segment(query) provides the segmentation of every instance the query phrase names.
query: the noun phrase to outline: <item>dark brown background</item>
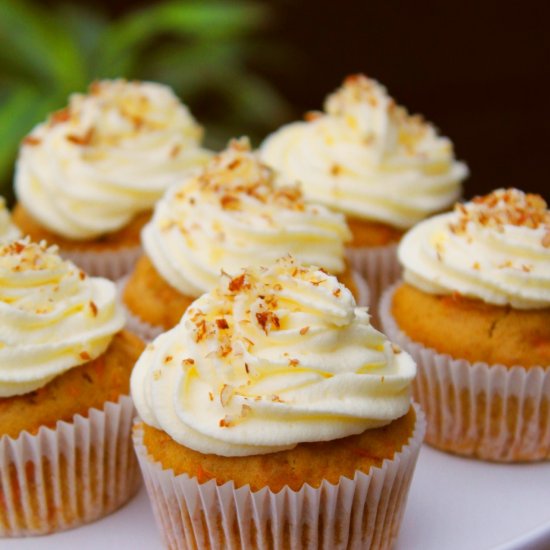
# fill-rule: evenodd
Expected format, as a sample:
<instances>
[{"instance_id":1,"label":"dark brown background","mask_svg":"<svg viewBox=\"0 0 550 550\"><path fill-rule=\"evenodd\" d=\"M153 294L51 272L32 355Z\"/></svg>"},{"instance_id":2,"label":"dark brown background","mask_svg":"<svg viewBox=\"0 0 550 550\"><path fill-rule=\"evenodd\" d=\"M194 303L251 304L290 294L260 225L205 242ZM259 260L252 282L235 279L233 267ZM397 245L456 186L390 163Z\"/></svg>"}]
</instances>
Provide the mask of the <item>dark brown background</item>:
<instances>
[{"instance_id":1,"label":"dark brown background","mask_svg":"<svg viewBox=\"0 0 550 550\"><path fill-rule=\"evenodd\" d=\"M324 96L338 86L345 74L364 72L385 84L393 96L412 111L422 113L453 140L459 158L466 160L471 170L471 177L466 183L466 197L502 186L515 186L528 191L537 191L550 200L550 179L548 174L550 115L550 52L548 46L548 30L550 22L550 1L373 0L326 1L279 0L266 3L274 10L274 17L264 34L283 47L276 61L269 64L258 63L255 69L263 72L292 104L295 117L307 110L321 107ZM129 7L151 2L102 1L115 16Z\"/></svg>"},{"instance_id":2,"label":"dark brown background","mask_svg":"<svg viewBox=\"0 0 550 550\"><path fill-rule=\"evenodd\" d=\"M515 186L527 191L537 191L550 200L550 178L548 174L550 155L550 54L548 43L550 11L548 2L491 2L484 0L476 2L440 0L365 1L280 2L282 21L279 30L302 54L300 71L286 80L282 74L273 76L286 97L302 110L319 107L326 92L336 87L345 74L362 71L384 83L394 97L412 111L422 113L453 140L458 156L469 164L472 176L466 183L466 197L502 186Z\"/></svg>"}]
</instances>

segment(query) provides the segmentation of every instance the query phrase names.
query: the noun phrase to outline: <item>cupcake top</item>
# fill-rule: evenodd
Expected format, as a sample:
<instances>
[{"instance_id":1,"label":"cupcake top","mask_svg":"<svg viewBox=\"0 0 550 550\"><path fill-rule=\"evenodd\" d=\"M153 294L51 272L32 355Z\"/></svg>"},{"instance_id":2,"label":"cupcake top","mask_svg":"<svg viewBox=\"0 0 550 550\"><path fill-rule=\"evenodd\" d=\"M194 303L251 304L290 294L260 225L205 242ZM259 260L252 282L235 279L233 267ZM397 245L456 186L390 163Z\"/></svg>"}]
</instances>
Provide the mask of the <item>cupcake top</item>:
<instances>
[{"instance_id":1,"label":"cupcake top","mask_svg":"<svg viewBox=\"0 0 550 550\"><path fill-rule=\"evenodd\" d=\"M152 221L143 229L142 238L145 251L157 270L170 285L187 296L197 296L216 285L221 268L235 272L243 266L269 263L288 253L294 254L302 263L319 265L334 274L344 271L344 244L351 236L342 215L330 211L324 206L306 203L298 185L276 186L273 171L263 164L251 150L247 139L232 141L227 149L213 158L201 173L170 189L156 206Z\"/></svg>"},{"instance_id":2,"label":"cupcake top","mask_svg":"<svg viewBox=\"0 0 550 550\"><path fill-rule=\"evenodd\" d=\"M544 200L538 195L524 193L516 189L499 189L484 197L477 197L465 204L457 204L453 212L437 216L422 222L405 235L398 250L399 259L404 267L404 280L425 292L436 294L458 293L468 298L479 299L489 304L508 305L518 309L550 308L550 213Z\"/></svg>"},{"instance_id":3,"label":"cupcake top","mask_svg":"<svg viewBox=\"0 0 550 550\"><path fill-rule=\"evenodd\" d=\"M20 236L20 232L18 228L11 222L11 217L9 212L5 204L5 199L2 197L0 197L0 243L8 242L16 239Z\"/></svg>"},{"instance_id":4,"label":"cupcake top","mask_svg":"<svg viewBox=\"0 0 550 550\"><path fill-rule=\"evenodd\" d=\"M402 229L407 229L429 215L448 208L461 195L461 181L469 174L466 165L455 160L452 144L449 139L438 135L434 127L418 115L410 116L405 108L397 105L380 83L361 75L347 77L341 88L327 98L324 113L308 113L305 122L296 122L285 126L267 138L261 148L262 158L286 177L302 182L306 196L330 205L356 218L380 222Z\"/></svg>"},{"instance_id":5,"label":"cupcake top","mask_svg":"<svg viewBox=\"0 0 550 550\"><path fill-rule=\"evenodd\" d=\"M123 80L93 82L87 95L73 93L66 108L53 114L47 121L38 125L22 142L16 171L15 188L19 200L34 218L49 230L69 239L86 240L115 231L126 225L136 214L150 209L170 184L180 180L182 175L203 164L210 155L200 147L202 131L186 108L168 87L153 82L128 82Z\"/></svg>"},{"instance_id":6,"label":"cupcake top","mask_svg":"<svg viewBox=\"0 0 550 550\"><path fill-rule=\"evenodd\" d=\"M25 394L43 386L56 376L71 368L96 358L106 350L114 334L123 328L124 322L122 310L117 302L115 285L106 279L89 277L73 264L60 258L54 247L47 248L45 243L36 244L25 238L0 247L0 397Z\"/></svg>"},{"instance_id":7,"label":"cupcake top","mask_svg":"<svg viewBox=\"0 0 550 550\"><path fill-rule=\"evenodd\" d=\"M131 390L139 414L146 423L168 433L175 441L199 452L230 456L262 454L291 448L301 442L332 440L384 425L405 414L410 406L410 385L415 373L415 364L409 355L397 349L370 324L367 310L356 306L353 296L336 278L317 268L300 266L288 257L267 268L250 268L233 277L224 275L215 289L196 300L185 313L180 323L150 344L137 362L132 375Z\"/></svg>"}]
</instances>

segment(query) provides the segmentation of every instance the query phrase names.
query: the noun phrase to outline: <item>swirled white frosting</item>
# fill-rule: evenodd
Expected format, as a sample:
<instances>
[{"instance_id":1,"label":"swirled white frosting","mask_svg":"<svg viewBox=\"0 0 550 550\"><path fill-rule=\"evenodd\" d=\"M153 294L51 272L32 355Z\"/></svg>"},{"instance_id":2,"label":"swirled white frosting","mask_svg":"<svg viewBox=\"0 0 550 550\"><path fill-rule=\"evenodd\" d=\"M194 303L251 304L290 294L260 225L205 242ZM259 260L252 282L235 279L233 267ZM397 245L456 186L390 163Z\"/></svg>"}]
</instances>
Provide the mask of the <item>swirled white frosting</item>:
<instances>
[{"instance_id":1,"label":"swirled white frosting","mask_svg":"<svg viewBox=\"0 0 550 550\"><path fill-rule=\"evenodd\" d=\"M489 304L508 305L520 309L550 308L550 212L541 196L525 194L515 189L506 190L500 189L484 197L479 197L468 203L456 205L454 212L437 216L423 222L408 232L403 239L398 250L399 259L404 267L404 280L425 292L436 294L448 294L456 292L468 298L479 299Z\"/></svg>"},{"instance_id":2,"label":"swirled white frosting","mask_svg":"<svg viewBox=\"0 0 550 550\"><path fill-rule=\"evenodd\" d=\"M469 174L466 165L455 160L451 140L438 135L434 127L419 116L410 116L403 107L397 105L381 84L362 75L347 77L341 88L327 98L324 113L310 113L306 122L297 122L284 126L266 139L261 148L262 158L287 178L301 182L307 197L324 203L357 218L371 220L406 229L428 216L449 207L461 195L461 182Z\"/></svg>"},{"instance_id":3,"label":"swirled white frosting","mask_svg":"<svg viewBox=\"0 0 550 550\"><path fill-rule=\"evenodd\" d=\"M267 264L288 253L292 254L303 263L318 265L332 273L341 273L344 269L344 245L350 234L342 214L332 212L323 206L304 202L299 186L276 186L273 171L260 162L246 139L232 141L227 149L212 159L199 175L171 188L157 204L152 220L143 230L142 238L145 251L157 270L170 285L188 296L196 296L215 287L221 268L234 273L243 266Z\"/></svg>"},{"instance_id":4,"label":"swirled white frosting","mask_svg":"<svg viewBox=\"0 0 550 550\"><path fill-rule=\"evenodd\" d=\"M3 197L0 197L0 243L8 242L16 239L20 237L20 231L11 221L10 213L9 212L5 205L5 201Z\"/></svg>"},{"instance_id":5,"label":"swirled white frosting","mask_svg":"<svg viewBox=\"0 0 550 550\"><path fill-rule=\"evenodd\" d=\"M15 188L18 199L32 216L46 228L64 237L79 240L91 239L120 229L139 213L150 209L167 188L207 160L209 153L200 147L202 131L189 112L168 87L156 83L115 80L95 82L87 95L72 94L67 108L52 115L48 121L39 125L23 140L16 169Z\"/></svg>"},{"instance_id":6,"label":"swirled white frosting","mask_svg":"<svg viewBox=\"0 0 550 550\"><path fill-rule=\"evenodd\" d=\"M55 377L71 368L95 359L105 351L114 336L124 326L124 316L116 298L115 284L106 279L88 277L71 262L62 260L52 247L48 249L44 243L36 244L27 240L18 240L0 247L0 397L25 394L43 386Z\"/></svg>"},{"instance_id":7,"label":"swirled white frosting","mask_svg":"<svg viewBox=\"0 0 550 550\"><path fill-rule=\"evenodd\" d=\"M229 456L238 456L269 453L294 447L297 443L336 439L384 425L405 414L410 406L410 385L415 373L415 365L410 355L393 349L386 337L371 326L366 308L357 308L351 293L334 277L314 268L299 267L287 257L269 268L250 269L231 279L223 278L219 287L195 300L176 327L160 336L147 348L136 364L131 379L132 395L141 418L149 425L165 431L177 442L200 452Z\"/></svg>"}]
</instances>

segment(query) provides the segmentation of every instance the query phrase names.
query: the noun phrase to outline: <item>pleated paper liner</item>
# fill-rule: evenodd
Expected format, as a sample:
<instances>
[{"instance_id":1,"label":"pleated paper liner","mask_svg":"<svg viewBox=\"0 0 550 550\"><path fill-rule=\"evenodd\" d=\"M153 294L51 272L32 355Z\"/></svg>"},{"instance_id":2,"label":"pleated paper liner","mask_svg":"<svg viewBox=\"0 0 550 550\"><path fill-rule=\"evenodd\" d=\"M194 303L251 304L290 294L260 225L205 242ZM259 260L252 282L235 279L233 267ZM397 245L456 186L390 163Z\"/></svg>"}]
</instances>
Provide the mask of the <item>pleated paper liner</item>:
<instances>
[{"instance_id":1,"label":"pleated paper liner","mask_svg":"<svg viewBox=\"0 0 550 550\"><path fill-rule=\"evenodd\" d=\"M126 328L130 331L139 336L146 342L152 341L159 335L167 330L163 327L158 325L153 325L145 321L130 311L122 301L122 297L128 277L123 277L117 282L118 292L125 312L126 322ZM353 280L357 288L358 294L357 304L362 306L366 306L370 304L370 291L368 283L365 280L358 272L354 271L352 274Z\"/></svg>"},{"instance_id":2,"label":"pleated paper liner","mask_svg":"<svg viewBox=\"0 0 550 550\"><path fill-rule=\"evenodd\" d=\"M175 476L172 470L164 470L161 464L150 459L143 443L143 433L138 424L134 428L133 437L137 455L158 526L167 547L171 549L200 549L205 548L229 550L245 548L278 550L287 549L315 549L334 550L346 548L360 549L390 549L397 537L414 468L425 430L425 419L419 407L415 405L417 418L413 434L406 445L391 460L386 459L380 467L372 467L368 474L358 471L353 479L342 477L336 485L324 481L318 489L305 484L298 492L286 487L276 494L268 488L253 492L249 486L235 488L232 481L219 486L212 480L201 483L185 474Z\"/></svg>"},{"instance_id":3,"label":"pleated paper liner","mask_svg":"<svg viewBox=\"0 0 550 550\"><path fill-rule=\"evenodd\" d=\"M117 403L107 402L102 410L90 409L88 418L76 414L72 422L59 421L54 429L42 427L35 436L25 431L16 440L5 435L0 440L0 537L15 537L46 534L71 528L94 521L116 510L130 499L136 492L140 484L139 468L134 454L130 435L134 413L133 403L129 396L122 396Z\"/></svg>"},{"instance_id":4,"label":"pleated paper liner","mask_svg":"<svg viewBox=\"0 0 550 550\"><path fill-rule=\"evenodd\" d=\"M141 245L100 252L95 251L77 250L66 250L60 249L60 253L63 258L72 261L90 276L101 276L115 281L131 272L142 253Z\"/></svg>"},{"instance_id":5,"label":"pleated paper liner","mask_svg":"<svg viewBox=\"0 0 550 550\"><path fill-rule=\"evenodd\" d=\"M426 415L427 423L426 442L442 450L492 461L510 462L543 460L550 458L550 365L525 368L520 366L490 365L482 362L472 363L466 360L458 360L412 341L398 326L391 313L391 302L398 283L385 292L380 303L380 313L384 331L390 340L398 344L412 355L418 366L418 373L413 385L414 398L419 402Z\"/></svg>"},{"instance_id":6,"label":"pleated paper liner","mask_svg":"<svg viewBox=\"0 0 550 550\"><path fill-rule=\"evenodd\" d=\"M346 248L346 254L352 268L364 277L368 284L370 292L370 305L371 321L376 328L380 328L380 321L378 311L378 305L380 297L385 289L397 281L401 276L402 269L397 259L397 250L398 244L392 244L384 246L372 247L350 248Z\"/></svg>"}]
</instances>

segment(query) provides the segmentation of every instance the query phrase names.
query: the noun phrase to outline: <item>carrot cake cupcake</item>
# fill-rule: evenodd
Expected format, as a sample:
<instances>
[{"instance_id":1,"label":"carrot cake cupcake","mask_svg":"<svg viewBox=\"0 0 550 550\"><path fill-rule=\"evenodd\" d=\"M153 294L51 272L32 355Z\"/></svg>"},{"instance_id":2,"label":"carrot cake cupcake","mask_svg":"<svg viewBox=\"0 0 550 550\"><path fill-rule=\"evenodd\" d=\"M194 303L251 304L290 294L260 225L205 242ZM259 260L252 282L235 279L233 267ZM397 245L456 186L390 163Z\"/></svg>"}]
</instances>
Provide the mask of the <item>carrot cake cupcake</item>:
<instances>
[{"instance_id":1,"label":"carrot cake cupcake","mask_svg":"<svg viewBox=\"0 0 550 550\"><path fill-rule=\"evenodd\" d=\"M59 245L61 253L91 273L116 278L130 269L140 253L139 240L140 229L149 218L154 204L170 185L206 161L209 155L201 146L202 131L186 108L168 87L156 83L119 80L94 82L86 94L72 94L67 107L51 115L47 121L38 125L22 142L16 168L15 189L18 201L13 214L15 223L35 241L45 240Z\"/></svg>"},{"instance_id":2,"label":"carrot cake cupcake","mask_svg":"<svg viewBox=\"0 0 550 550\"><path fill-rule=\"evenodd\" d=\"M419 224L404 237L399 248L399 258L404 267L404 279L384 295L381 305L382 324L391 338L411 352L418 362L419 374L414 386L415 396L427 413L428 425L427 442L444 450L491 460L508 461L541 460L550 456L550 213L542 197L511 189L500 189L490 194L456 206L454 212L434 217Z\"/></svg>"},{"instance_id":3,"label":"carrot cake cupcake","mask_svg":"<svg viewBox=\"0 0 550 550\"><path fill-rule=\"evenodd\" d=\"M348 250L353 266L361 271L369 281L372 303L376 304L380 291L399 277L400 270L396 257L396 244L407 229L432 214L448 209L461 196L461 182L469 172L464 164L455 160L451 140L439 135L434 127L417 115L411 116L404 107L397 105L382 85L363 75L354 75L346 78L341 88L326 99L324 112L307 113L305 122L297 122L284 126L266 139L261 148L262 159L281 173L284 178L301 182L306 197L345 213L353 235Z\"/></svg>"},{"instance_id":4,"label":"carrot cake cupcake","mask_svg":"<svg viewBox=\"0 0 550 550\"><path fill-rule=\"evenodd\" d=\"M212 159L200 173L171 188L157 204L152 220L143 230L142 238L145 254L139 261L124 290L123 299L133 317L130 322L144 321L152 327L152 332L140 332L149 338L177 324L188 305L197 297L215 286L222 268L232 273L246 265L268 264L290 252L302 263L321 266L330 273L339 275L358 295L363 303L367 298L365 284L360 277L353 277L344 258L345 242L350 236L343 215L333 212L321 205L305 202L297 185L276 185L272 170L265 166L250 149L248 139L232 140L227 149Z\"/></svg>"},{"instance_id":5,"label":"carrot cake cupcake","mask_svg":"<svg viewBox=\"0 0 550 550\"><path fill-rule=\"evenodd\" d=\"M145 349L132 374L131 389L141 419L134 428L134 442L151 500L166 543L171 548L207 547L290 548L307 539L309 547L390 548L397 536L408 488L423 433L422 414L410 404L410 387L416 368L409 354L400 351L371 326L366 308L357 307L351 292L334 277L313 267L301 267L288 257L266 268L249 268L221 279L217 287L194 302L176 327L160 336Z\"/></svg>"},{"instance_id":6,"label":"carrot cake cupcake","mask_svg":"<svg viewBox=\"0 0 550 550\"><path fill-rule=\"evenodd\" d=\"M138 485L138 471L131 447L130 435L133 407L129 394L130 371L144 346L137 337L123 330L124 316L116 297L116 285L106 279L88 277L71 262L62 260L53 249L27 239L0 246L0 537L35 535L65 529L97 519L122 505L135 493Z\"/></svg>"},{"instance_id":7,"label":"carrot cake cupcake","mask_svg":"<svg viewBox=\"0 0 550 550\"><path fill-rule=\"evenodd\" d=\"M15 240L21 236L19 229L15 226L11 220L10 214L5 204L5 199L0 196L0 243L3 243Z\"/></svg>"}]
</instances>

